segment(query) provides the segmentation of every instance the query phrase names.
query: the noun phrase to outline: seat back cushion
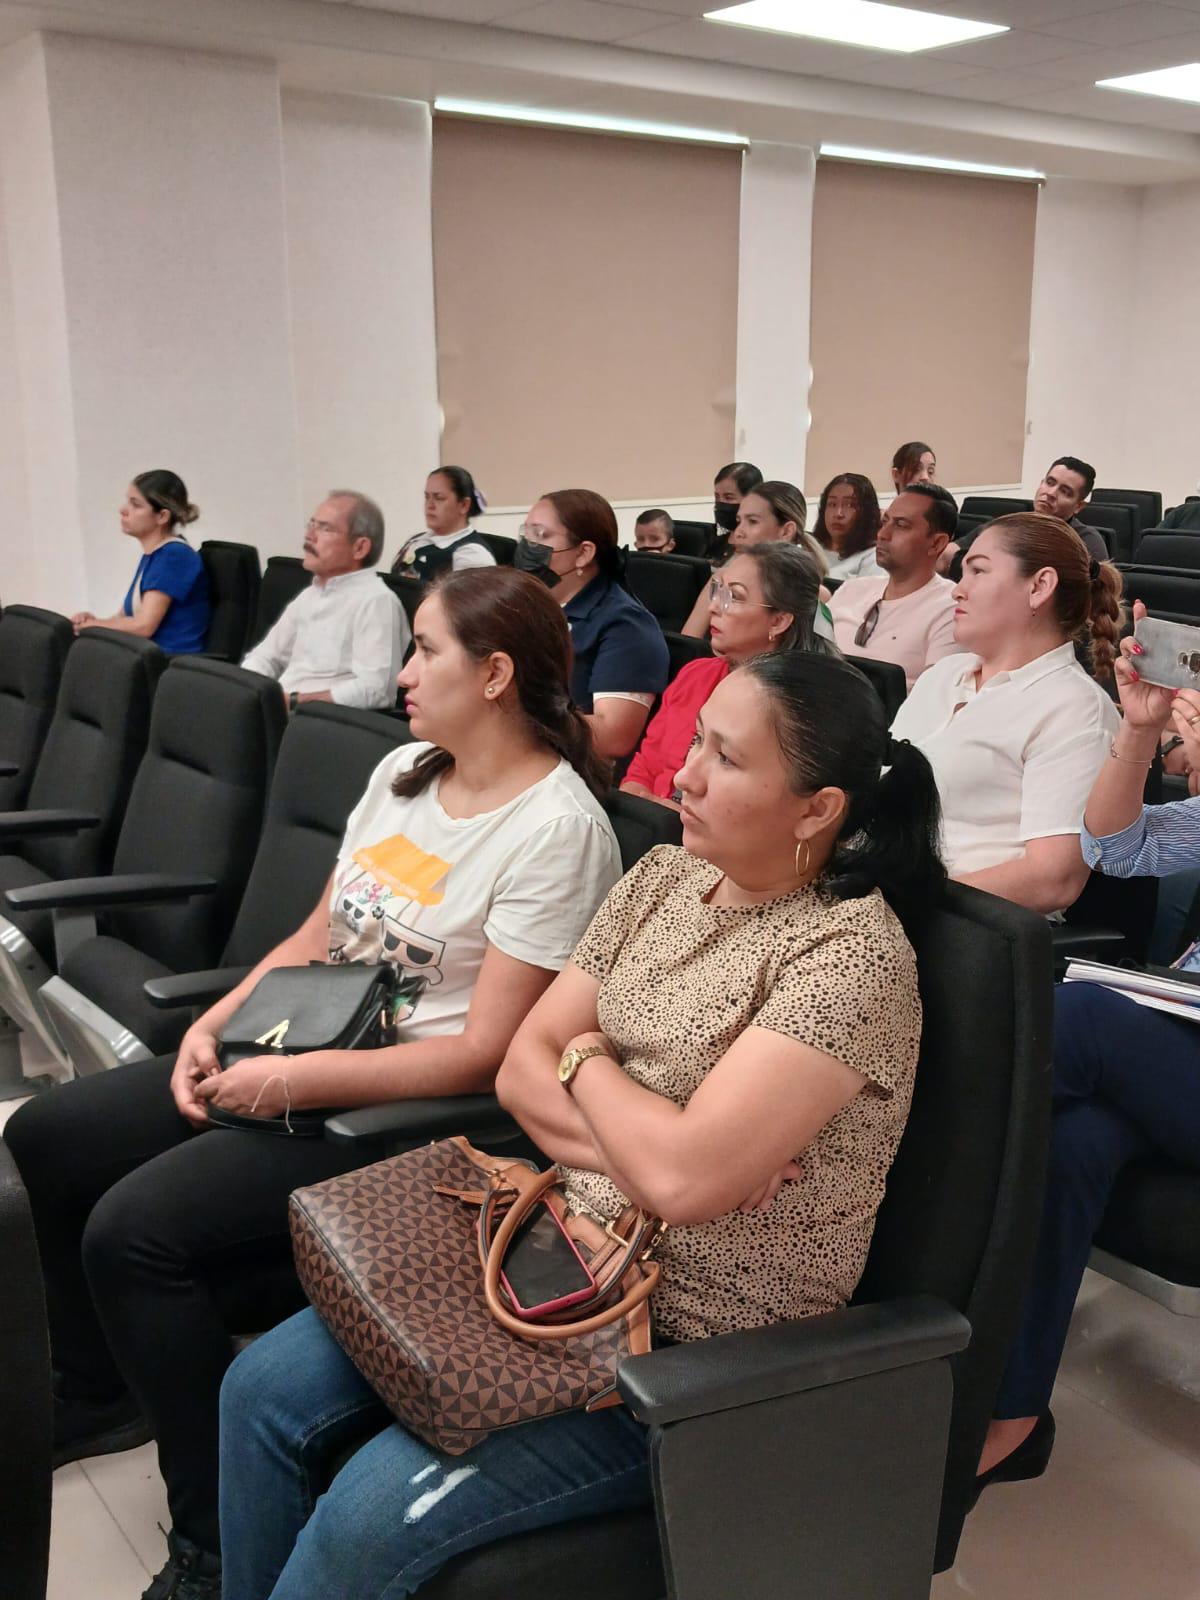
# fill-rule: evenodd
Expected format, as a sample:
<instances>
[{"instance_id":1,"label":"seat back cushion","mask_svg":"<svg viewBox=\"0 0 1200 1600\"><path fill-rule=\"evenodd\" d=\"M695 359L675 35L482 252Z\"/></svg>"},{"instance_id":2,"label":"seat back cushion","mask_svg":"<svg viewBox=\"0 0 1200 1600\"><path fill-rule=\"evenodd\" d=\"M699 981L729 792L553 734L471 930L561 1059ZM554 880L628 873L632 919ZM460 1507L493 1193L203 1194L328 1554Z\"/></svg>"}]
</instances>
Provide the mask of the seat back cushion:
<instances>
[{"instance_id":1,"label":"seat back cushion","mask_svg":"<svg viewBox=\"0 0 1200 1600\"><path fill-rule=\"evenodd\" d=\"M261 579L249 646L259 643L293 599L311 584L311 574L305 569L301 558L294 557L272 556L268 560Z\"/></svg>"},{"instance_id":2,"label":"seat back cushion","mask_svg":"<svg viewBox=\"0 0 1200 1600\"><path fill-rule=\"evenodd\" d=\"M617 839L623 872L627 872L649 850L661 844L681 844L682 826L680 815L670 808L644 798L613 789L605 796L603 803Z\"/></svg>"},{"instance_id":3,"label":"seat back cushion","mask_svg":"<svg viewBox=\"0 0 1200 1600\"><path fill-rule=\"evenodd\" d=\"M243 656L256 615L261 577L258 552L252 545L212 540L202 543L199 550L208 579L211 613L205 647L206 651L236 663Z\"/></svg>"},{"instance_id":4,"label":"seat back cushion","mask_svg":"<svg viewBox=\"0 0 1200 1600\"><path fill-rule=\"evenodd\" d=\"M54 712L61 677L74 634L69 619L53 612L29 606L13 605L6 608L0 620L0 761L15 763L16 771L8 776L0 775L0 810L11 810L23 804L29 791L40 752Z\"/></svg>"}]
</instances>

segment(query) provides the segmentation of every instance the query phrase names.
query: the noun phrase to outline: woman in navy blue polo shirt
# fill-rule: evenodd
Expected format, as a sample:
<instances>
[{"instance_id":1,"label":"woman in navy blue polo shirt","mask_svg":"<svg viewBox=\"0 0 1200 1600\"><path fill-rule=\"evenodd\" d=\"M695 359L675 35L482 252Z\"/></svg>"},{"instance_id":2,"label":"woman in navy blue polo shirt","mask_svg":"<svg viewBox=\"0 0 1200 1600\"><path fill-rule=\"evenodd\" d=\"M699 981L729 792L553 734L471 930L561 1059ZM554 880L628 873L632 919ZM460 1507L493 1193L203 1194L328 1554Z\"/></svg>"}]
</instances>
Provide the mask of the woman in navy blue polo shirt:
<instances>
[{"instance_id":1,"label":"woman in navy blue polo shirt","mask_svg":"<svg viewBox=\"0 0 1200 1600\"><path fill-rule=\"evenodd\" d=\"M175 473L162 468L138 474L129 486L119 514L122 532L138 541L142 554L120 613L101 619L86 611L72 617L76 633L94 625L149 638L168 654L198 653L203 651L211 615L206 574L201 557L187 542L179 528L196 520L200 512L189 502L185 484Z\"/></svg>"},{"instance_id":2,"label":"woman in navy blue polo shirt","mask_svg":"<svg viewBox=\"0 0 1200 1600\"><path fill-rule=\"evenodd\" d=\"M625 757L635 749L655 699L666 685L669 668L667 647L657 620L618 582L618 527L610 503L590 490L570 489L548 493L532 506L523 528L513 563L521 570L532 572L553 589L570 626L574 651L571 696L589 722L598 753L611 760Z\"/></svg>"}]
</instances>

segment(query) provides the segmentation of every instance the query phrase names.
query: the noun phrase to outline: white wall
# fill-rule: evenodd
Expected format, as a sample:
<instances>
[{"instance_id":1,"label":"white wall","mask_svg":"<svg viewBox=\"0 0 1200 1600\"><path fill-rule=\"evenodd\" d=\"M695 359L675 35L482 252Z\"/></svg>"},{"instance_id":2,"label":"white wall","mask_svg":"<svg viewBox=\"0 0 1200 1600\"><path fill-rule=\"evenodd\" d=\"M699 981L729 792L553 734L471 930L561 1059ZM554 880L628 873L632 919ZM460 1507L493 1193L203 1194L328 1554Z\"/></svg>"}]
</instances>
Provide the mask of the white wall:
<instances>
[{"instance_id":1,"label":"white wall","mask_svg":"<svg viewBox=\"0 0 1200 1600\"><path fill-rule=\"evenodd\" d=\"M428 105L361 97L288 93L282 99L292 344L299 420L300 494L306 511L332 487L359 487L379 501L386 515L388 553L422 526L422 490L426 474L438 463L440 423L438 408L430 208L431 118ZM293 550L300 536L298 526L285 547Z\"/></svg>"},{"instance_id":2,"label":"white wall","mask_svg":"<svg viewBox=\"0 0 1200 1600\"><path fill-rule=\"evenodd\" d=\"M1022 474L1025 493L1030 494L1053 459L1060 454L1078 455L1096 465L1100 483L1142 487L1142 478L1122 476L1134 470L1126 424L1131 332L1138 258L1143 247L1143 188L1049 179L1040 193L1036 226L1026 444Z\"/></svg>"},{"instance_id":3,"label":"white wall","mask_svg":"<svg viewBox=\"0 0 1200 1600\"><path fill-rule=\"evenodd\" d=\"M1127 382L1127 458L1130 477L1119 481L1129 487L1160 487L1166 504L1178 503L1188 494L1200 492L1200 430L1197 426L1200 390L1200 183L1157 187L1146 190L1136 265L1134 310L1130 320L1130 351Z\"/></svg>"}]
</instances>

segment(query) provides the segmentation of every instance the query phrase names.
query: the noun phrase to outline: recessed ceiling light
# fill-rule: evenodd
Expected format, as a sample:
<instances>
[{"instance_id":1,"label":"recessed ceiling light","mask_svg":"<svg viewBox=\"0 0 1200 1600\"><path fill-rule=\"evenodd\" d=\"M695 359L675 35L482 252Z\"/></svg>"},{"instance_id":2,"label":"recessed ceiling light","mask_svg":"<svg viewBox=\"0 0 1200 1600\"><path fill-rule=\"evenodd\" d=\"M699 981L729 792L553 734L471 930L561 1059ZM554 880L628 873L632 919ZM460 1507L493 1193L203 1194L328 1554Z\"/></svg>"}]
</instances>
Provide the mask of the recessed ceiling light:
<instances>
[{"instance_id":1,"label":"recessed ceiling light","mask_svg":"<svg viewBox=\"0 0 1200 1600\"><path fill-rule=\"evenodd\" d=\"M1200 61L1136 74L1096 81L1096 86L1189 102L1200 102Z\"/></svg>"},{"instance_id":2,"label":"recessed ceiling light","mask_svg":"<svg viewBox=\"0 0 1200 1600\"><path fill-rule=\"evenodd\" d=\"M1044 180L1045 174L1038 170L873 149L823 143L819 146L819 155L824 158L935 170L1036 181Z\"/></svg>"},{"instance_id":3,"label":"recessed ceiling light","mask_svg":"<svg viewBox=\"0 0 1200 1600\"><path fill-rule=\"evenodd\" d=\"M443 97L434 100L434 110L445 114L623 134L672 140L744 146L750 141L744 136L728 132L570 111L545 109Z\"/></svg>"},{"instance_id":4,"label":"recessed ceiling light","mask_svg":"<svg viewBox=\"0 0 1200 1600\"><path fill-rule=\"evenodd\" d=\"M705 14L706 20L909 54L1010 31L1003 25L981 22L866 0L747 0Z\"/></svg>"}]
</instances>

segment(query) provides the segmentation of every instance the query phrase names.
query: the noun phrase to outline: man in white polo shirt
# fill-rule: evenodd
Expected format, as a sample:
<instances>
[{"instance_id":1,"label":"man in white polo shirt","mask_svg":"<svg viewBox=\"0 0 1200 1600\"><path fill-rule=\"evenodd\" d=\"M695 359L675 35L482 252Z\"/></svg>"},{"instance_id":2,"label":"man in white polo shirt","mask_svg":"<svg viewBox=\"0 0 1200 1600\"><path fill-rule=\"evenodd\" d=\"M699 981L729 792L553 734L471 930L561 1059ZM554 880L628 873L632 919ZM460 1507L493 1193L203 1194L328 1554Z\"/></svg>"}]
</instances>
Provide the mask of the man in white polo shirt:
<instances>
[{"instance_id":1,"label":"man in white polo shirt","mask_svg":"<svg viewBox=\"0 0 1200 1600\"><path fill-rule=\"evenodd\" d=\"M931 483L914 483L897 495L884 513L874 556L885 575L848 579L837 588L830 603L836 642L845 655L863 655L902 666L909 689L927 666L955 652L953 584L936 573L938 557L957 531L957 505L947 489Z\"/></svg>"}]
</instances>

